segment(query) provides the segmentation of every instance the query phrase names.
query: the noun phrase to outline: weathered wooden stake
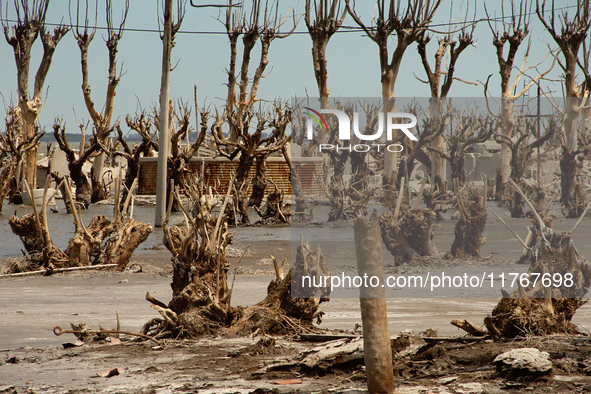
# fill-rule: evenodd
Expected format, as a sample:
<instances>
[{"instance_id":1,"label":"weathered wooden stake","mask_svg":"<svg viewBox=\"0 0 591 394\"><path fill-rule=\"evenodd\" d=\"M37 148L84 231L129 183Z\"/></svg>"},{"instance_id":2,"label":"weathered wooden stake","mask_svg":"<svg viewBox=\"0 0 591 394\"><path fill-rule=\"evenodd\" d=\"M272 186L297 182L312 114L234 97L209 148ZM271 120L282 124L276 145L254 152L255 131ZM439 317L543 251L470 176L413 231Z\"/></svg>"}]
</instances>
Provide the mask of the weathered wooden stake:
<instances>
[{"instance_id":1,"label":"weathered wooden stake","mask_svg":"<svg viewBox=\"0 0 591 394\"><path fill-rule=\"evenodd\" d=\"M358 276L370 278L374 276L379 277L379 284L375 287L360 287L360 304L363 328L364 346L364 356L368 389L369 393L393 393L395 389L391 348L387 317L387 308L383 283L384 273L381 246L381 236L379 224L376 213L367 224L363 218L357 219L354 225L355 244L357 259ZM368 285L372 282L368 280Z\"/></svg>"},{"instance_id":2,"label":"weathered wooden stake","mask_svg":"<svg viewBox=\"0 0 591 394\"><path fill-rule=\"evenodd\" d=\"M160 101L160 127L158 157L157 180L157 192L155 222L155 227L163 227L166 211L167 179L167 161L169 153L169 141L170 137L169 122L169 106L170 70L171 66L170 60L173 40L172 35L173 24L172 17L172 12L173 0L165 0L164 17L163 50Z\"/></svg>"}]
</instances>

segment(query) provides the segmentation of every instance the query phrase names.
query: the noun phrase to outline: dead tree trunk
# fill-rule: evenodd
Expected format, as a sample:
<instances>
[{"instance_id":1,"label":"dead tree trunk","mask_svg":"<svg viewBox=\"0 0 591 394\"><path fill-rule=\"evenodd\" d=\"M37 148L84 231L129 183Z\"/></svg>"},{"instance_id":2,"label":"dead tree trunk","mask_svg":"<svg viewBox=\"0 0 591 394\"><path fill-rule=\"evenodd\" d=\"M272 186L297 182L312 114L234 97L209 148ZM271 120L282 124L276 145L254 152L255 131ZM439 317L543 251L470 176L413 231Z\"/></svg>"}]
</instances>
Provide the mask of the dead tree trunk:
<instances>
[{"instance_id":1,"label":"dead tree trunk","mask_svg":"<svg viewBox=\"0 0 591 394\"><path fill-rule=\"evenodd\" d=\"M35 137L31 139L22 138L21 134L22 122L20 115L21 111L19 107L8 109L5 123L6 127L4 133L0 133L0 213L6 196L10 203L18 204L22 203L22 193L21 176L24 159L26 152L37 147L39 139L45 134L37 128Z\"/></svg>"},{"instance_id":2,"label":"dead tree trunk","mask_svg":"<svg viewBox=\"0 0 591 394\"><path fill-rule=\"evenodd\" d=\"M533 239L532 245L527 254L530 265L527 274L526 280L520 279L519 288L510 295L501 299L490 315L485 318L485 324L492 335L497 337L512 338L518 336L533 335L540 336L556 334L579 334L578 329L571 321L577 309L587 302L583 298L587 293L591 284L591 267L587 259L578 252L571 239L573 233L591 204L587 208L571 230L559 234L546 225L531 203L515 183L510 181L512 185L522 196L534 213L535 221L531 231L540 235Z\"/></svg>"},{"instance_id":3,"label":"dead tree trunk","mask_svg":"<svg viewBox=\"0 0 591 394\"><path fill-rule=\"evenodd\" d=\"M9 224L14 234L19 236L28 253L24 266L16 265L11 266L11 271L32 271L43 267L50 271L53 269L54 265L61 266L67 261L63 252L56 247L51 239L47 222L47 212L48 190L51 178L49 175L46 180L45 189L42 206L39 211L28 183L25 185L31 201L33 209L33 213L20 218L13 216L9 218Z\"/></svg>"},{"instance_id":4,"label":"dead tree trunk","mask_svg":"<svg viewBox=\"0 0 591 394\"><path fill-rule=\"evenodd\" d=\"M438 256L439 253L433 242L434 234L432 227L437 215L430 209L416 209L421 197L420 194L414 208L405 210L400 216L402 198L404 187L404 178L401 182L401 187L396 207L394 213L386 212L379 217L379 222L381 230L381 237L386 247L394 257L396 265L400 265L420 256Z\"/></svg>"},{"instance_id":5,"label":"dead tree trunk","mask_svg":"<svg viewBox=\"0 0 591 394\"><path fill-rule=\"evenodd\" d=\"M233 186L234 196L234 205L241 218L241 224L250 224L247 208L250 204L246 196L249 186L249 172L252 166L256 161L258 172L254 181L258 180L257 189L253 190L254 195L250 201L254 206L264 194L266 183L265 173L266 169L266 158L274 152L281 151L290 140L290 136L285 136L285 130L290 119L291 111L287 108L277 105L273 114L257 114L256 131L249 135L250 124L254 116L251 111L243 120L239 111L228 115L228 122L239 138L239 143L232 142L223 135L221 118L215 121L212 131L219 152L232 161L240 153L236 177ZM263 131L268 128L272 129L271 135L263 139ZM226 150L235 149L230 153Z\"/></svg>"},{"instance_id":6,"label":"dead tree trunk","mask_svg":"<svg viewBox=\"0 0 591 394\"><path fill-rule=\"evenodd\" d=\"M232 237L228 230L227 222L224 216L224 208L228 202L228 195L217 217L212 215L213 207L207 199L201 199L200 188L192 187L188 192L198 208L198 215L191 220L190 229L164 226L164 239L165 245L173 255L173 280L171 285L174 297L168 305L156 300L148 294L146 298L163 318L153 319L144 325L143 332L153 334L192 337L216 333L225 333L235 335L266 334L282 334L302 332L312 329L312 319L321 317L320 303L326 300L324 296L306 299L291 297L291 272L285 277L275 259L277 279L270 284L267 296L262 302L247 308L231 306L232 288L228 286L227 275L230 267L225 254L225 250ZM304 247L299 258L308 259L300 265L307 276L311 273L325 274L326 270L323 257L319 254L312 261ZM175 199L179 199L175 192Z\"/></svg>"},{"instance_id":7,"label":"dead tree trunk","mask_svg":"<svg viewBox=\"0 0 591 394\"><path fill-rule=\"evenodd\" d=\"M544 135L532 140L532 136L535 135L535 119L520 118L513 122L512 133L516 135L516 139L510 139L504 134L499 134L495 133L495 139L509 150L510 156L510 177L513 181L521 186L524 186L524 174L526 169L527 163L533 154L535 148L539 148L551 138L559 127L555 124L554 119L550 118ZM502 196L502 200L510 206L511 215L514 219L524 217L524 210L525 202L515 190L512 196ZM500 188L504 191L505 187L501 183Z\"/></svg>"},{"instance_id":8,"label":"dead tree trunk","mask_svg":"<svg viewBox=\"0 0 591 394\"><path fill-rule=\"evenodd\" d=\"M577 82L577 70L580 63L579 50L586 38L591 24L590 0L583 0L578 3L572 16L565 13L559 14L560 26L560 34L555 23L557 11L553 2L549 12L550 20L546 21L547 12L545 0L541 5L536 1L536 12L541 22L559 47L564 59L560 64L564 72L564 87L566 98L566 121L564 129L563 156L561 160L561 201L566 217L578 217L580 213L577 209L579 205L575 201L575 190L577 169L576 164L578 153L578 120L581 109L581 100L588 96L588 92L582 91Z\"/></svg>"},{"instance_id":9,"label":"dead tree trunk","mask_svg":"<svg viewBox=\"0 0 591 394\"><path fill-rule=\"evenodd\" d=\"M331 37L338 31L344 21L348 9L344 6L341 14L342 0L331 0L330 4L323 0L319 1L315 0L306 0L304 19L309 33L312 40L312 56L316 81L319 94L321 101L321 108L328 108L328 99L330 91L328 87L328 75L326 51L328 45ZM323 143L328 139L327 130L321 129L317 138L318 143Z\"/></svg>"},{"instance_id":10,"label":"dead tree trunk","mask_svg":"<svg viewBox=\"0 0 591 394\"><path fill-rule=\"evenodd\" d=\"M360 304L363 329L364 349L364 357L366 370L368 393L393 393L395 388L392 364L392 353L388 326L387 309L384 287L379 285L375 287L360 287ZM359 277L366 276L379 278L379 283L384 281L384 273L381 247L376 247L380 242L380 227L377 215L373 215L369 224L362 218L357 219L354 226L355 238L355 246L357 258L357 269Z\"/></svg>"},{"instance_id":11,"label":"dead tree trunk","mask_svg":"<svg viewBox=\"0 0 591 394\"><path fill-rule=\"evenodd\" d=\"M292 220L295 222L305 222L313 219L314 210L312 208L307 215L305 211L308 207L305 196L303 188L300 180L299 173L299 169L294 166L291 166L291 182L293 193L295 197L295 210L292 215Z\"/></svg>"},{"instance_id":12,"label":"dead tree trunk","mask_svg":"<svg viewBox=\"0 0 591 394\"><path fill-rule=\"evenodd\" d=\"M427 78L431 93L430 106L429 110L431 119L436 121L442 119L445 101L454 80L455 66L460 55L465 49L474 44L474 40L473 36L475 25L473 25L471 31L463 27L459 33L458 39L454 40L453 33L448 33L442 38L438 38L438 48L434 55L435 61L432 68L429 62L426 48L431 38L424 30L417 41L417 47ZM431 154L431 175L432 183L438 194L446 194L446 174L445 159L440 155L432 151ZM439 134L433 137L430 142L433 147L445 153L445 142L443 136ZM449 59L446 70L442 70L442 66L445 62L444 59L447 55ZM468 15L466 11L463 24L468 19ZM441 77L445 74L443 84L441 84Z\"/></svg>"},{"instance_id":13,"label":"dead tree trunk","mask_svg":"<svg viewBox=\"0 0 591 394\"><path fill-rule=\"evenodd\" d=\"M281 267L273 256L276 275L276 279L271 282L268 288L266 298L255 305L244 309L238 322L230 328L229 333L236 335L250 335L254 333L269 333L279 335L283 335L291 333L301 333L314 331L313 322L321 323L324 313L319 304L329 301L330 288L322 286L314 288L301 289L304 293L296 294L291 293L293 286L297 286L303 276L322 277L329 274L324 258L319 248L315 252L311 250L308 242L303 239L297 250L295 264L285 276L282 272L286 261L284 257Z\"/></svg>"},{"instance_id":14,"label":"dead tree trunk","mask_svg":"<svg viewBox=\"0 0 591 394\"><path fill-rule=\"evenodd\" d=\"M474 257L479 258L481 246L485 243L486 239L482 235L487 220L486 203L486 188L485 186L484 199L476 192L472 193L473 202L466 204L457 180L456 181L456 193L457 203L460 214L460 218L455 227L454 231L455 237L450 252L446 254L446 258L457 258Z\"/></svg>"},{"instance_id":15,"label":"dead tree trunk","mask_svg":"<svg viewBox=\"0 0 591 394\"><path fill-rule=\"evenodd\" d=\"M281 224L290 224L291 210L289 205L284 202L284 195L274 183L274 192L268 194L267 199L262 209L256 206L255 209L261 218L262 219L256 223L258 224L266 225Z\"/></svg>"}]
</instances>

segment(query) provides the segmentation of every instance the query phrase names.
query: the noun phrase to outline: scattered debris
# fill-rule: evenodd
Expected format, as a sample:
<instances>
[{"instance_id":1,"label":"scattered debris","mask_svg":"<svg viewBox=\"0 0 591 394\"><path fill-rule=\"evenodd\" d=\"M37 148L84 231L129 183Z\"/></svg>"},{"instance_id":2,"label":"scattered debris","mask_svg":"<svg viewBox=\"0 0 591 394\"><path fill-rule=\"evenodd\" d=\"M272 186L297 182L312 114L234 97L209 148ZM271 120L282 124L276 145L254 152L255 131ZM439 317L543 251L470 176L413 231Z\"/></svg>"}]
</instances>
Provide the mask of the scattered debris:
<instances>
[{"instance_id":1,"label":"scattered debris","mask_svg":"<svg viewBox=\"0 0 591 394\"><path fill-rule=\"evenodd\" d=\"M125 372L125 369L120 368L116 367L117 368L114 368L102 371L97 373L98 378L99 377L103 377L108 378L122 374Z\"/></svg>"},{"instance_id":2,"label":"scattered debris","mask_svg":"<svg viewBox=\"0 0 591 394\"><path fill-rule=\"evenodd\" d=\"M277 380L271 381L271 383L279 385L280 385L300 384L304 382L300 379L289 379L285 380Z\"/></svg>"},{"instance_id":3,"label":"scattered debris","mask_svg":"<svg viewBox=\"0 0 591 394\"><path fill-rule=\"evenodd\" d=\"M547 376L551 374L552 362L550 361L548 352L543 352L535 348L521 348L505 352L497 356L493 362L496 364L498 373L503 377L512 380L522 379L523 380L532 380L543 376Z\"/></svg>"},{"instance_id":4,"label":"scattered debris","mask_svg":"<svg viewBox=\"0 0 591 394\"><path fill-rule=\"evenodd\" d=\"M53 327L53 333L57 336L70 333L75 335L79 340L86 342L94 339L94 334L121 334L140 337L151 340L158 344L160 344L158 340L150 336L139 333L135 333L127 331L117 330L107 330L103 329L95 330L91 330L85 323L75 324L71 324L72 330L65 330L58 326Z\"/></svg>"}]
</instances>

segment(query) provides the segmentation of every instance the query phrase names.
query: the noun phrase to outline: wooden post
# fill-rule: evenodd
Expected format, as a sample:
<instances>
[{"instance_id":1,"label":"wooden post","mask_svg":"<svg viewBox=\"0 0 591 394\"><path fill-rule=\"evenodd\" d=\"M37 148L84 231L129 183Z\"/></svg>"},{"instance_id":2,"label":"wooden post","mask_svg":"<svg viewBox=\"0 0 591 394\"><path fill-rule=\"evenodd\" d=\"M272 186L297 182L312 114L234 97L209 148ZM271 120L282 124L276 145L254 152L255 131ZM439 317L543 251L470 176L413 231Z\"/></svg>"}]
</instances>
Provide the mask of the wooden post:
<instances>
[{"instance_id":1,"label":"wooden post","mask_svg":"<svg viewBox=\"0 0 591 394\"><path fill-rule=\"evenodd\" d=\"M170 61L172 46L172 0L166 0L164 14L164 28L162 70L160 100L160 133L158 155L157 182L156 204L155 225L157 227L163 226L166 213L167 179L167 160L169 152L169 99L170 77Z\"/></svg>"},{"instance_id":2,"label":"wooden post","mask_svg":"<svg viewBox=\"0 0 591 394\"><path fill-rule=\"evenodd\" d=\"M391 346L388 326L384 282L384 274L381 245L381 234L377 217L374 213L369 224L362 218L357 219L354 225L355 244L357 260L358 275L363 278L367 277L368 287L360 287L360 303L363 329L364 347L364 356L368 389L368 393L393 393L395 389L393 370ZM371 279L374 275L380 279L376 287L371 287Z\"/></svg>"}]
</instances>

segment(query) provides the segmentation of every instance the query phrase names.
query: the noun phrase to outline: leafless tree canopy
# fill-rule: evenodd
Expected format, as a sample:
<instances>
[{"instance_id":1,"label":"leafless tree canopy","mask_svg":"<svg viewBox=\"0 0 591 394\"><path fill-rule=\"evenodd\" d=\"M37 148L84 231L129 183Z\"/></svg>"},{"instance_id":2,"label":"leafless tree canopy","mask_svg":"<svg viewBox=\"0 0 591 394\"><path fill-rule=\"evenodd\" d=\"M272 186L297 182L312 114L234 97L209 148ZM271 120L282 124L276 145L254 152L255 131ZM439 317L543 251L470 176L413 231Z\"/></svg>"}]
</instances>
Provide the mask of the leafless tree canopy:
<instances>
[{"instance_id":1,"label":"leafless tree canopy","mask_svg":"<svg viewBox=\"0 0 591 394\"><path fill-rule=\"evenodd\" d=\"M346 0L347 8L354 20L379 47L380 63L382 74L382 97L394 97L394 86L403 56L407 48L421 37L433 19L435 13L443 0L391 0L387 2L383 0L376 1L377 14L372 17L371 26L367 26L356 13L350 0ZM390 58L388 44L388 40L393 33L396 34L396 46Z\"/></svg>"},{"instance_id":2,"label":"leafless tree canopy","mask_svg":"<svg viewBox=\"0 0 591 394\"><path fill-rule=\"evenodd\" d=\"M0 17L2 21L4 33L7 42L13 48L17 71L17 81L18 105L21 109L22 125L21 133L24 138L31 140L36 136L36 123L42 108L42 96L44 83L57 45L69 29L61 25L57 26L52 33L45 29L45 18L50 0L14 0L13 4L17 19L16 24L11 27L8 22L8 15L3 15L0 7ZM43 47L43 54L38 68L35 77L32 98L29 94L29 77L32 46L40 34ZM26 151L25 168L25 176L27 181L36 188L37 148L36 146Z\"/></svg>"},{"instance_id":3,"label":"leafless tree canopy","mask_svg":"<svg viewBox=\"0 0 591 394\"><path fill-rule=\"evenodd\" d=\"M311 38L313 43L312 52L314 66L314 70L320 97L328 97L329 91L327 81L328 77L326 53L327 46L330 39L338 30L341 26L347 13L347 9L343 5L341 0L306 0L304 19Z\"/></svg>"}]
</instances>

